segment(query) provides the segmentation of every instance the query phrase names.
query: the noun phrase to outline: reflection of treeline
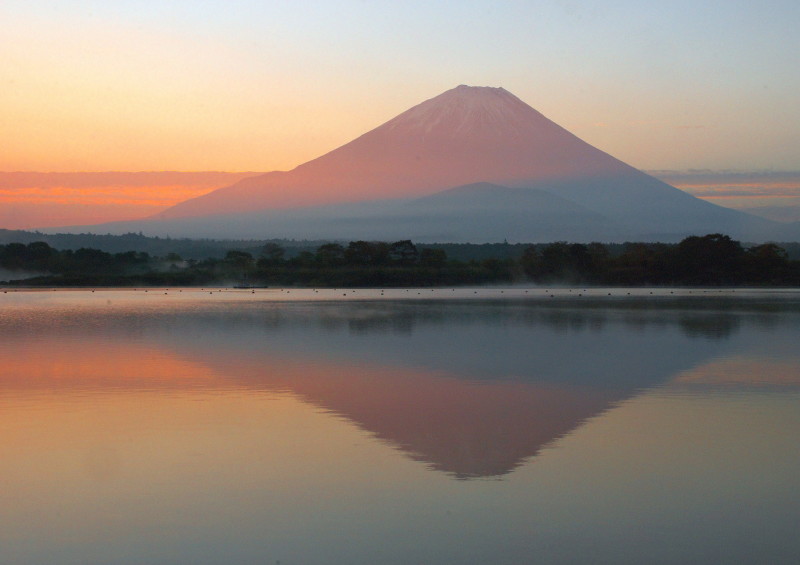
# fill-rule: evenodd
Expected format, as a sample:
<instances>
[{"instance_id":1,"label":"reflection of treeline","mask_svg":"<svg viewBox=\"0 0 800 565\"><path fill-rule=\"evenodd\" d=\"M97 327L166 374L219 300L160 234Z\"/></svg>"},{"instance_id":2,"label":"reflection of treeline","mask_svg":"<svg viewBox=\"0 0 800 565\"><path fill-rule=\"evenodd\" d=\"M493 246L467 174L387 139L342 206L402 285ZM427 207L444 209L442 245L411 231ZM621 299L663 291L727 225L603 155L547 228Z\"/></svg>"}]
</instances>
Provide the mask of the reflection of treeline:
<instances>
[{"instance_id":1,"label":"reflection of treeline","mask_svg":"<svg viewBox=\"0 0 800 565\"><path fill-rule=\"evenodd\" d=\"M267 243L254 252L230 249L223 258L185 259L175 253L154 257L145 252L128 251L114 254L94 249L58 250L44 242L0 244L0 268L11 271L47 274L20 282L44 285L204 285L223 282L239 283L256 286L281 285L346 287L359 286L442 286L521 282L614 285L754 285L797 286L800 282L800 261L790 261L782 248L775 244L763 244L746 248L724 234L689 237L677 244L630 243L610 246L599 243L584 244L560 242L527 246L519 257L490 257L479 260L457 260L448 257L445 249L431 246L418 247L408 239L392 243L355 241L346 245L329 243L288 256L285 248L275 243Z\"/></svg>"}]
</instances>

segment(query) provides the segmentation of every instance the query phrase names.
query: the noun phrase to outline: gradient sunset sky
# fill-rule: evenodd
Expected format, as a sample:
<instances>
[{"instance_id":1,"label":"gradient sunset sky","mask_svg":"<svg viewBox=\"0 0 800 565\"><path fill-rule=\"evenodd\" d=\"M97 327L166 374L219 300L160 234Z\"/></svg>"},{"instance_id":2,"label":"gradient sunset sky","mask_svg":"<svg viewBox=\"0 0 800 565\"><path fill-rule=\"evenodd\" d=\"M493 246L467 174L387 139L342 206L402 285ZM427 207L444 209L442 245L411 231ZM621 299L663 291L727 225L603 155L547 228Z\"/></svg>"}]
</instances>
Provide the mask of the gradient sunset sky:
<instances>
[{"instance_id":1,"label":"gradient sunset sky","mask_svg":"<svg viewBox=\"0 0 800 565\"><path fill-rule=\"evenodd\" d=\"M4 0L0 5L0 109L0 171L204 170L257 171L288 169L339 146L419 102L459 84L503 86L559 124L605 151L641 169L746 169L797 170L800 166L800 4L794 1L734 2L555 1L551 2L368 2L174 1Z\"/></svg>"}]
</instances>

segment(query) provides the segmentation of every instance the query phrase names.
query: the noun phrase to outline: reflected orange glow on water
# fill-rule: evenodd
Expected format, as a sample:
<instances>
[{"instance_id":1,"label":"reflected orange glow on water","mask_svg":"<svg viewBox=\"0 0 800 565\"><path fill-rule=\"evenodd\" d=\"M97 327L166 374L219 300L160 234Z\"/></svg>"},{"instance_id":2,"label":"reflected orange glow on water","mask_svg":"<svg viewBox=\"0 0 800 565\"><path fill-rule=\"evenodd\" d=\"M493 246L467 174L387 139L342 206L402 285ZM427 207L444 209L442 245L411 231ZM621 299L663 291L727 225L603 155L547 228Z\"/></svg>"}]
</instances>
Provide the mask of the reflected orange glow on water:
<instances>
[{"instance_id":1,"label":"reflected orange glow on water","mask_svg":"<svg viewBox=\"0 0 800 565\"><path fill-rule=\"evenodd\" d=\"M462 478L506 475L546 445L607 408L625 393L592 388L505 381L478 383L439 371L343 362L289 359L255 352L245 355L217 348L191 359L178 353L136 342L99 341L90 346L68 340L42 339L16 343L12 350L5 350L0 367L0 385L7 391L48 391L54 394L101 394L106 411L108 401L128 403L128 396L107 396L112 391L132 392L152 389L182 395L205 394L209 391L238 394L256 390L279 394L289 393L316 408L335 414L430 467ZM116 414L127 411L121 408L112 408ZM137 419L130 412L125 418ZM48 351L46 356L35 351Z\"/></svg>"},{"instance_id":2,"label":"reflected orange glow on water","mask_svg":"<svg viewBox=\"0 0 800 565\"><path fill-rule=\"evenodd\" d=\"M389 477L405 470L402 465L397 469L391 450L366 444L363 434L347 424L336 421L288 395L272 395L249 392L119 391L102 393L51 395L46 398L12 394L0 397L0 474L4 490L0 515L0 539L29 540L34 546L42 533L49 544L99 544L130 535L159 538L177 535L175 528L201 531L224 514L245 515L272 507L286 513L290 507L322 500L331 484L343 486L362 480L368 463ZM324 468L327 479L309 485L309 476L316 474ZM112 555L97 562L113 562Z\"/></svg>"},{"instance_id":3,"label":"reflected orange glow on water","mask_svg":"<svg viewBox=\"0 0 800 565\"><path fill-rule=\"evenodd\" d=\"M39 339L35 340L15 340L12 348L6 347L0 348L0 387L7 389L38 390L46 389L99 390L121 388L137 389L146 388L179 388L213 384L218 378L202 366L165 349L134 343L112 342L87 343L82 340Z\"/></svg>"}]
</instances>

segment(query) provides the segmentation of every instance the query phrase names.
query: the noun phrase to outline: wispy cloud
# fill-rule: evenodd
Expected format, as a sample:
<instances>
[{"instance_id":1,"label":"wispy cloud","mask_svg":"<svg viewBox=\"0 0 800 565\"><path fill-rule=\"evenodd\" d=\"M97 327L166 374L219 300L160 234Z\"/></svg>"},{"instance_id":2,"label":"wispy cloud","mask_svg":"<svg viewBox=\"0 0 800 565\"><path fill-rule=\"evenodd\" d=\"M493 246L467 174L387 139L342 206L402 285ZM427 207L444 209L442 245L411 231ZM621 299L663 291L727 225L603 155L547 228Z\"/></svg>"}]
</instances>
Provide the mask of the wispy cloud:
<instances>
[{"instance_id":1,"label":"wispy cloud","mask_svg":"<svg viewBox=\"0 0 800 565\"><path fill-rule=\"evenodd\" d=\"M778 210L782 208L793 208L800 205L800 171L773 172L769 171L724 171L693 170L689 171L648 171L654 176L694 196L728 207L740 209L749 209L769 206ZM794 220L797 214L793 212L788 219Z\"/></svg>"},{"instance_id":2,"label":"wispy cloud","mask_svg":"<svg viewBox=\"0 0 800 565\"><path fill-rule=\"evenodd\" d=\"M0 173L0 227L8 229L21 229L95 223L140 218L154 214L178 203L233 183L254 173L184 172L109 172L87 173Z\"/></svg>"}]
</instances>

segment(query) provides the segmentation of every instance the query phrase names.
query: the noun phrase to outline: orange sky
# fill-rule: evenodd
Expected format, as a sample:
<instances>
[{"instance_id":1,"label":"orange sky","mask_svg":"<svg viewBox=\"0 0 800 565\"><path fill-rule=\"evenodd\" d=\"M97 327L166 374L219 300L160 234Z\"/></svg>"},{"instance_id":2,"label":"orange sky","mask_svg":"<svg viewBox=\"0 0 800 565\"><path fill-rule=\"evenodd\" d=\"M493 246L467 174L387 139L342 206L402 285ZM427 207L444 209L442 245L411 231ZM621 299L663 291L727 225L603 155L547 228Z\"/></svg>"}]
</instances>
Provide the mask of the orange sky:
<instances>
[{"instance_id":1,"label":"orange sky","mask_svg":"<svg viewBox=\"0 0 800 565\"><path fill-rule=\"evenodd\" d=\"M459 84L502 86L578 136L638 168L731 168L793 170L798 167L797 145L800 120L795 94L800 86L796 24L800 7L785 1L766 10L740 3L719 10L708 4L679 0L670 7L645 3L508 3L432 4L414 0L399 5L366 3L355 0L310 5L267 2L176 2L164 3L73 1L5 0L0 7L0 85L0 171L197 170L286 170L337 147L420 102Z\"/></svg>"},{"instance_id":2,"label":"orange sky","mask_svg":"<svg viewBox=\"0 0 800 565\"><path fill-rule=\"evenodd\" d=\"M93 224L102 222L137 219L153 215L168 207L188 199L234 183L238 180L256 173L102 173L16 174L0 172L0 229L24 229Z\"/></svg>"}]
</instances>

